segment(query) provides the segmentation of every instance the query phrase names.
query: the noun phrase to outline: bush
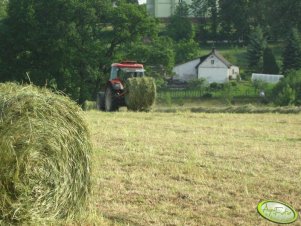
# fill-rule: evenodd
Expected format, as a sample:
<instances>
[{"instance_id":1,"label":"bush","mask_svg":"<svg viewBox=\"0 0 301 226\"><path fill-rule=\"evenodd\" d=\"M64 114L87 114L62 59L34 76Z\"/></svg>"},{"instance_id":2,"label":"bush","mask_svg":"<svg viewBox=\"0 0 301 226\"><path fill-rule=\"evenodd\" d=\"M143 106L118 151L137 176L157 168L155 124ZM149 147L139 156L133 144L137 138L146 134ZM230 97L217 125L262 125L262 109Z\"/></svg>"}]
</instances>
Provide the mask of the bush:
<instances>
[{"instance_id":1,"label":"bush","mask_svg":"<svg viewBox=\"0 0 301 226\"><path fill-rule=\"evenodd\" d=\"M36 222L41 222L73 217L84 208L90 189L90 160L91 146L87 127L84 121L81 109L67 97L53 93L45 89L40 89L33 86L21 86L9 83L10 84L0 84L0 188L0 222L6 225L15 224L23 224L28 221L37 224L44 224Z\"/></svg>"},{"instance_id":2,"label":"bush","mask_svg":"<svg viewBox=\"0 0 301 226\"><path fill-rule=\"evenodd\" d=\"M225 101L226 101L227 104L231 105L232 103L233 98L232 87L231 83L227 82L229 83L225 83L224 86L222 93L223 96Z\"/></svg>"},{"instance_id":3,"label":"bush","mask_svg":"<svg viewBox=\"0 0 301 226\"><path fill-rule=\"evenodd\" d=\"M301 105L301 70L297 71L292 71L283 79L277 84L273 90L273 92L274 102L278 105L284 106L287 105Z\"/></svg>"},{"instance_id":4,"label":"bush","mask_svg":"<svg viewBox=\"0 0 301 226\"><path fill-rule=\"evenodd\" d=\"M294 90L287 84L286 85L281 91L278 95L276 101L275 101L278 105L283 106L293 105L295 101L295 97L296 95Z\"/></svg>"},{"instance_id":5,"label":"bush","mask_svg":"<svg viewBox=\"0 0 301 226\"><path fill-rule=\"evenodd\" d=\"M201 97L206 98L212 98L214 96L210 93L206 93Z\"/></svg>"},{"instance_id":6,"label":"bush","mask_svg":"<svg viewBox=\"0 0 301 226\"><path fill-rule=\"evenodd\" d=\"M148 111L154 103L155 102L156 94L156 87L154 79L150 77L138 77L134 78L131 78L127 80L126 85L127 92L126 99L126 104L129 110L138 111Z\"/></svg>"},{"instance_id":7,"label":"bush","mask_svg":"<svg viewBox=\"0 0 301 226\"><path fill-rule=\"evenodd\" d=\"M202 78L200 79L194 79L189 81L188 86L189 88L201 90L205 90L209 85L206 79Z\"/></svg>"},{"instance_id":8,"label":"bush","mask_svg":"<svg viewBox=\"0 0 301 226\"><path fill-rule=\"evenodd\" d=\"M224 88L224 84L220 84L215 82L213 83L211 83L210 86L209 85L211 91L215 91L222 90Z\"/></svg>"},{"instance_id":9,"label":"bush","mask_svg":"<svg viewBox=\"0 0 301 226\"><path fill-rule=\"evenodd\" d=\"M161 77L157 77L159 78L155 78L155 80L156 88L159 89L157 90L162 89L166 87L166 84L165 80Z\"/></svg>"},{"instance_id":10,"label":"bush","mask_svg":"<svg viewBox=\"0 0 301 226\"><path fill-rule=\"evenodd\" d=\"M237 81L232 81L230 82L233 87L237 86Z\"/></svg>"}]
</instances>

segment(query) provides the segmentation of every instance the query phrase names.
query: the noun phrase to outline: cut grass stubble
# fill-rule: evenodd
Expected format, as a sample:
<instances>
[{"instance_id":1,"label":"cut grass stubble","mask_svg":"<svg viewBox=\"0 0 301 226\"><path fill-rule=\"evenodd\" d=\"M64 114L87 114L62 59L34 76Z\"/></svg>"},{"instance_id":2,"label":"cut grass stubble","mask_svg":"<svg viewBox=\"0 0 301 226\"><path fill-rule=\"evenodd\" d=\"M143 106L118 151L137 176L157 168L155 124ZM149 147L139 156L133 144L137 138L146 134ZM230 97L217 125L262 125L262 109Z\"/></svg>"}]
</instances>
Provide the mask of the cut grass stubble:
<instances>
[{"instance_id":1,"label":"cut grass stubble","mask_svg":"<svg viewBox=\"0 0 301 226\"><path fill-rule=\"evenodd\" d=\"M93 186L95 205L99 210L99 214L105 217L109 223L120 225L264 225L269 223L258 215L256 209L257 204L263 199L274 199L286 202L292 205L297 211L301 210L300 192L301 170L301 132L299 128L301 124L300 115L258 114L220 114L192 113L188 112L164 114L160 113L136 113L124 112L116 114L109 114L92 111L88 113L92 130L95 153L93 157L93 163L97 166L93 174ZM118 127L118 133L113 129ZM295 225L301 225L299 220Z\"/></svg>"}]
</instances>

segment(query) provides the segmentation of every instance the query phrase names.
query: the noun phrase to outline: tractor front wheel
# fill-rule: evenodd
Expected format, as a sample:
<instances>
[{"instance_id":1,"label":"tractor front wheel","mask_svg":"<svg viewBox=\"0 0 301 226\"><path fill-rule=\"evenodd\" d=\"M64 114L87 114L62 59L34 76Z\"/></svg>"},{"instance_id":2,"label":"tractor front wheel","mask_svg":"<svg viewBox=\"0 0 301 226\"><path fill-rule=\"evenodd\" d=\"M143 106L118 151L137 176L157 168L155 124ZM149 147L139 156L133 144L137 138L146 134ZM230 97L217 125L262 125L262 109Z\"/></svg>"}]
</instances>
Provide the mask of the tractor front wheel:
<instances>
[{"instance_id":1,"label":"tractor front wheel","mask_svg":"<svg viewBox=\"0 0 301 226\"><path fill-rule=\"evenodd\" d=\"M114 96L113 91L111 87L107 87L105 94L105 111L110 112L119 110L118 109L118 107Z\"/></svg>"}]
</instances>

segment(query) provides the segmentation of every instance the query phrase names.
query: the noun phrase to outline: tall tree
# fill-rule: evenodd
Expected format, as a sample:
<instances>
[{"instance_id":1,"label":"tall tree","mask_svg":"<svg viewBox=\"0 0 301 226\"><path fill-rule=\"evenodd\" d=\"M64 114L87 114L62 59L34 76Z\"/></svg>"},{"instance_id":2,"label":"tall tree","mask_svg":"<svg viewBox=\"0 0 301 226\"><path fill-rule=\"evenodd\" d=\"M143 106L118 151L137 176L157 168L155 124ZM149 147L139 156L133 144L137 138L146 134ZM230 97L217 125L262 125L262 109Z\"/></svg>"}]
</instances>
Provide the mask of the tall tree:
<instances>
[{"instance_id":1,"label":"tall tree","mask_svg":"<svg viewBox=\"0 0 301 226\"><path fill-rule=\"evenodd\" d=\"M275 57L271 48L267 47L268 48L265 48L263 55L263 73L268 74L278 74L279 72L279 66L277 64Z\"/></svg>"},{"instance_id":2,"label":"tall tree","mask_svg":"<svg viewBox=\"0 0 301 226\"><path fill-rule=\"evenodd\" d=\"M189 12L189 8L186 2L181 2L177 7L175 14L170 18L170 22L167 26L167 32L168 36L172 38L174 41L189 40L193 38L194 36L194 29L192 23L188 17Z\"/></svg>"},{"instance_id":3,"label":"tall tree","mask_svg":"<svg viewBox=\"0 0 301 226\"><path fill-rule=\"evenodd\" d=\"M268 24L271 28L273 36L279 37L281 38L285 38L286 34L289 33L292 28L297 28L300 32L301 30L301 22L300 18L301 12L301 1L299 0L291 0L287 1L279 0L265 0L267 3L266 11Z\"/></svg>"},{"instance_id":4,"label":"tall tree","mask_svg":"<svg viewBox=\"0 0 301 226\"><path fill-rule=\"evenodd\" d=\"M218 29L218 24L219 26L218 19L218 12L219 14L218 5L218 1L216 0L192 0L192 2L190 6L192 13L195 17L199 19L199 31L202 33L198 35L201 36L206 36L208 40L210 38L214 40L217 39Z\"/></svg>"},{"instance_id":5,"label":"tall tree","mask_svg":"<svg viewBox=\"0 0 301 226\"><path fill-rule=\"evenodd\" d=\"M106 51L106 57L111 58L121 45L141 40L143 38L146 36L153 36L156 32L156 24L155 20L147 15L146 9L142 6L121 2L119 6L112 9L107 17L110 25L112 29L106 32L104 39L108 43L108 47Z\"/></svg>"},{"instance_id":6,"label":"tall tree","mask_svg":"<svg viewBox=\"0 0 301 226\"><path fill-rule=\"evenodd\" d=\"M266 47L266 40L260 27L256 27L249 37L249 44L247 50L248 63L248 67L249 71L254 72L262 72L263 70L263 54L264 50Z\"/></svg>"},{"instance_id":7,"label":"tall tree","mask_svg":"<svg viewBox=\"0 0 301 226\"><path fill-rule=\"evenodd\" d=\"M218 31L218 1L216 0L208 0L209 11L210 23L211 27L210 25L211 31L212 39L215 40L217 39Z\"/></svg>"},{"instance_id":8,"label":"tall tree","mask_svg":"<svg viewBox=\"0 0 301 226\"><path fill-rule=\"evenodd\" d=\"M248 12L248 1L246 0L219 0L219 20L221 28L221 38L226 40L241 41L245 41L248 37L250 30Z\"/></svg>"},{"instance_id":9,"label":"tall tree","mask_svg":"<svg viewBox=\"0 0 301 226\"><path fill-rule=\"evenodd\" d=\"M163 70L169 73L172 69L175 62L174 42L168 37L161 36L154 39L148 43L144 43L142 42L129 44L124 46L124 51L126 59L131 59L138 60L142 63L147 67L155 67L155 68L159 67ZM148 74L151 75L147 70Z\"/></svg>"},{"instance_id":10,"label":"tall tree","mask_svg":"<svg viewBox=\"0 0 301 226\"><path fill-rule=\"evenodd\" d=\"M176 43L175 46L175 51L176 55L175 62L177 64L183 63L196 58L198 57L200 53L199 48L200 50L198 43L193 40L188 40L190 41L181 41Z\"/></svg>"},{"instance_id":11,"label":"tall tree","mask_svg":"<svg viewBox=\"0 0 301 226\"><path fill-rule=\"evenodd\" d=\"M301 69L301 42L298 30L295 28L293 28L290 33L290 34L287 39L287 41L284 52L283 53L283 71L286 72L290 70L296 70Z\"/></svg>"},{"instance_id":12,"label":"tall tree","mask_svg":"<svg viewBox=\"0 0 301 226\"><path fill-rule=\"evenodd\" d=\"M9 0L8 17L5 25L9 28L5 38L7 49L2 54L2 61L6 66L6 70L1 72L1 76L3 80L30 81L37 85L51 84L55 87L64 91L81 104L85 99L89 97L89 88L95 81L98 70L98 63L96 59L99 58L101 43L96 39L95 25L98 21L96 11L93 6L94 1L87 2L78 0L74 1L68 0L64 1L58 0L42 2L37 0Z\"/></svg>"},{"instance_id":13,"label":"tall tree","mask_svg":"<svg viewBox=\"0 0 301 226\"><path fill-rule=\"evenodd\" d=\"M267 25L266 16L267 18L267 13L269 6L267 3L267 0L251 0L253 1L248 1L248 15L247 15L249 22L252 27L260 26L262 28L266 29Z\"/></svg>"},{"instance_id":14,"label":"tall tree","mask_svg":"<svg viewBox=\"0 0 301 226\"><path fill-rule=\"evenodd\" d=\"M103 74L105 66L110 65L119 46L125 43L136 41L152 30L154 21L147 16L146 10L135 4L122 3L117 7L113 7L111 0L92 0L88 1L76 0L56 0L50 1L28 0L9 0L8 16L0 35L2 41L0 45L5 47L0 54L2 66L0 70L0 80L30 81L37 85L49 84L65 92L81 104L94 93L101 80L109 78Z\"/></svg>"}]
</instances>

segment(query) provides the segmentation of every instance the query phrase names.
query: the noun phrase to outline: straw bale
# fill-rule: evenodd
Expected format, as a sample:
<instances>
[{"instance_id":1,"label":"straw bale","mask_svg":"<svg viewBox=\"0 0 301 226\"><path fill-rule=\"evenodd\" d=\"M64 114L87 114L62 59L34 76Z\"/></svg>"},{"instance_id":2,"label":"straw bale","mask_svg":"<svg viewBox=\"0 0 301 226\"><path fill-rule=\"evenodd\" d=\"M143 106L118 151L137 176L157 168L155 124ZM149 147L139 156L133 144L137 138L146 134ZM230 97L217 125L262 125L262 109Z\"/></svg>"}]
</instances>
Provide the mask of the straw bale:
<instances>
[{"instance_id":1,"label":"straw bale","mask_svg":"<svg viewBox=\"0 0 301 226\"><path fill-rule=\"evenodd\" d=\"M156 95L156 88L155 83L153 78L149 77L134 77L136 78L131 78L127 80L126 85L127 93L126 100L126 104L129 110L138 111L147 111L151 108L155 101Z\"/></svg>"},{"instance_id":2,"label":"straw bale","mask_svg":"<svg viewBox=\"0 0 301 226\"><path fill-rule=\"evenodd\" d=\"M20 223L71 218L81 211L84 207L90 191L90 159L91 147L88 130L82 114L82 110L72 101L68 97L29 85L25 86L9 83L0 85L0 210L0 224Z\"/></svg>"}]
</instances>

